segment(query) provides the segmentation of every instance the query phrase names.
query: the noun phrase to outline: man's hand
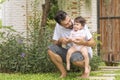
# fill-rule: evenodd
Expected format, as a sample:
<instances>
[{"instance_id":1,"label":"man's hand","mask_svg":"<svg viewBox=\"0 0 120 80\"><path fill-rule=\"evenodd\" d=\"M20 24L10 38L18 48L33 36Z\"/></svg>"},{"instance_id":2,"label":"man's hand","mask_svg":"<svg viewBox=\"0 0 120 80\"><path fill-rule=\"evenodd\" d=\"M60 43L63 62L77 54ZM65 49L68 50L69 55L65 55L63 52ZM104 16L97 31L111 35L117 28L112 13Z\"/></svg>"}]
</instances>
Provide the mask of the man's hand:
<instances>
[{"instance_id":1,"label":"man's hand","mask_svg":"<svg viewBox=\"0 0 120 80\"><path fill-rule=\"evenodd\" d=\"M85 40L81 38L77 38L73 41L75 44L87 46L91 46L92 47L96 45L96 43L93 38L89 39L90 40L86 41Z\"/></svg>"},{"instance_id":2,"label":"man's hand","mask_svg":"<svg viewBox=\"0 0 120 80\"><path fill-rule=\"evenodd\" d=\"M75 44L82 45L84 45L86 41L84 39L80 38L75 38L77 39L72 40Z\"/></svg>"},{"instance_id":3,"label":"man's hand","mask_svg":"<svg viewBox=\"0 0 120 80\"><path fill-rule=\"evenodd\" d=\"M67 38L60 38L57 42L58 45L62 45L62 44L66 45L69 41L69 39Z\"/></svg>"}]
</instances>

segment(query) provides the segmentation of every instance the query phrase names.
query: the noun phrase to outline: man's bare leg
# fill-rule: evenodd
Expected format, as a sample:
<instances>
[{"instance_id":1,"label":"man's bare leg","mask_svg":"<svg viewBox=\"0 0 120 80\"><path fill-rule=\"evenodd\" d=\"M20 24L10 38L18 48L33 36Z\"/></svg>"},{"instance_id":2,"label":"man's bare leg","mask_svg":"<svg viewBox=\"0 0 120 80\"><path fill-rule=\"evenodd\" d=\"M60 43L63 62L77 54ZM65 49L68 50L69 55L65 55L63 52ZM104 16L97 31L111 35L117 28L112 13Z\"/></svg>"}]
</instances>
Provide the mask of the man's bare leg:
<instances>
[{"instance_id":1,"label":"man's bare leg","mask_svg":"<svg viewBox=\"0 0 120 80\"><path fill-rule=\"evenodd\" d=\"M84 59L83 61L79 61L73 62L73 64L79 67L85 68L85 66ZM79 77L85 78L88 78L90 73L90 69L91 70L89 65L89 73L86 74L84 70L83 74Z\"/></svg>"},{"instance_id":2,"label":"man's bare leg","mask_svg":"<svg viewBox=\"0 0 120 80\"><path fill-rule=\"evenodd\" d=\"M61 78L66 77L67 73L63 65L63 62L60 56L54 53L50 50L48 50L48 54L52 62L54 63L61 73L60 79Z\"/></svg>"}]
</instances>

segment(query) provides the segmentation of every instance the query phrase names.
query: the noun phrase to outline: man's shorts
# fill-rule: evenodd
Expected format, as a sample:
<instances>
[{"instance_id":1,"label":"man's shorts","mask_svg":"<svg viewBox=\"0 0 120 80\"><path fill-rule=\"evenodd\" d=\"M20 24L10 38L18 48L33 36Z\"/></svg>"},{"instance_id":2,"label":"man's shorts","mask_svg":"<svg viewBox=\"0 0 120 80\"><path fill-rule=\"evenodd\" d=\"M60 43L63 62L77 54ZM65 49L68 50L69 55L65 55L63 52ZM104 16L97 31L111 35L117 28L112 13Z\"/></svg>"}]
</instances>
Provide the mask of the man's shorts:
<instances>
[{"instance_id":1,"label":"man's shorts","mask_svg":"<svg viewBox=\"0 0 120 80\"><path fill-rule=\"evenodd\" d=\"M60 57L61 55L61 57L64 63L65 61L66 63L66 56L68 49L65 49L59 46L53 44L47 47L53 52L59 55ZM78 52L73 53L71 56L70 60L71 62L80 61L84 60L84 57L83 56L80 52L76 51ZM90 55L89 53L89 57L90 59Z\"/></svg>"}]
</instances>

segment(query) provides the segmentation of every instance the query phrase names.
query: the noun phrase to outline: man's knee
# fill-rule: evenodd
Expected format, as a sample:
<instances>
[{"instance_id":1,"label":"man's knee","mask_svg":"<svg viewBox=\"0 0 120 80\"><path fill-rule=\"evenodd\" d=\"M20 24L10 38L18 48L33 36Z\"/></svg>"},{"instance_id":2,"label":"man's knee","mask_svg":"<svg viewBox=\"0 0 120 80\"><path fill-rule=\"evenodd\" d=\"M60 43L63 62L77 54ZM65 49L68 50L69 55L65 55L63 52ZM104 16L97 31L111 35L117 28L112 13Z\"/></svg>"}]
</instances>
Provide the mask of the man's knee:
<instances>
[{"instance_id":1,"label":"man's knee","mask_svg":"<svg viewBox=\"0 0 120 80\"><path fill-rule=\"evenodd\" d=\"M49 46L48 47L48 51L47 52L49 56L55 55L53 54L56 52L55 49L56 51L55 47L57 47L53 44Z\"/></svg>"},{"instance_id":2,"label":"man's knee","mask_svg":"<svg viewBox=\"0 0 120 80\"><path fill-rule=\"evenodd\" d=\"M52 52L49 48L47 51L48 55L51 55L51 51Z\"/></svg>"},{"instance_id":3,"label":"man's knee","mask_svg":"<svg viewBox=\"0 0 120 80\"><path fill-rule=\"evenodd\" d=\"M53 57L58 55L56 54L55 54L52 50L48 49L48 56Z\"/></svg>"},{"instance_id":4,"label":"man's knee","mask_svg":"<svg viewBox=\"0 0 120 80\"><path fill-rule=\"evenodd\" d=\"M56 55L53 51L52 53L52 50L48 49L48 54L51 60L59 62L61 61L61 57L57 54Z\"/></svg>"}]
</instances>

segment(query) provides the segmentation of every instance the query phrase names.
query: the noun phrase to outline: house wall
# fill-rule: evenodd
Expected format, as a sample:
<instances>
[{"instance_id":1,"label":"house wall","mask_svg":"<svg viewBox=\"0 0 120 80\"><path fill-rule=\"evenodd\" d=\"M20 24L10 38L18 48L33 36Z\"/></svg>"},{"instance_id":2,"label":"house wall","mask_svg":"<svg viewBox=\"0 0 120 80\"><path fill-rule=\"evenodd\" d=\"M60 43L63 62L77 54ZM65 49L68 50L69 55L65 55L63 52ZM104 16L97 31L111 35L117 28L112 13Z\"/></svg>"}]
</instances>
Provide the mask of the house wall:
<instances>
[{"instance_id":1,"label":"house wall","mask_svg":"<svg viewBox=\"0 0 120 80\"><path fill-rule=\"evenodd\" d=\"M73 18L78 17L76 16L81 16L85 18L87 20L87 24L91 32L96 32L97 30L97 0L91 0L91 6L90 7L86 7L85 2L84 1L86 0L59 0L58 2L60 9L65 11Z\"/></svg>"},{"instance_id":2,"label":"house wall","mask_svg":"<svg viewBox=\"0 0 120 80\"><path fill-rule=\"evenodd\" d=\"M28 23L29 25L29 20L32 15L33 15L33 11L32 11L34 7L33 8L34 4L33 5L34 1L35 0L6 0L2 5L2 25L5 26L13 26L13 30L14 29L19 32L23 32L21 33L25 32L24 33L28 31L26 31L29 26ZM37 9L41 10L42 13L42 7L41 6L44 2L44 0L41 0L39 4L40 4L39 8Z\"/></svg>"},{"instance_id":3,"label":"house wall","mask_svg":"<svg viewBox=\"0 0 120 80\"><path fill-rule=\"evenodd\" d=\"M2 10L2 16L3 26L13 26L13 28L17 30L19 32L26 32L26 30L29 26L28 25L30 17L33 15L32 12L33 7L32 5L34 0L5 0L7 1L3 3ZM88 26L91 32L96 32L97 30L97 0L91 0L91 5L90 7L92 8L87 8L85 5L85 0L58 0L58 4L60 8L61 9L65 11L73 18L77 17L78 16L83 16L87 21ZM41 0L40 3L40 5L38 9L42 12L42 8L41 5L45 3L44 0Z\"/></svg>"},{"instance_id":4,"label":"house wall","mask_svg":"<svg viewBox=\"0 0 120 80\"><path fill-rule=\"evenodd\" d=\"M24 32L26 28L25 25L26 27L26 0L7 0L3 3L2 8L2 25L5 26L13 26L13 30L14 29L20 32Z\"/></svg>"}]
</instances>

